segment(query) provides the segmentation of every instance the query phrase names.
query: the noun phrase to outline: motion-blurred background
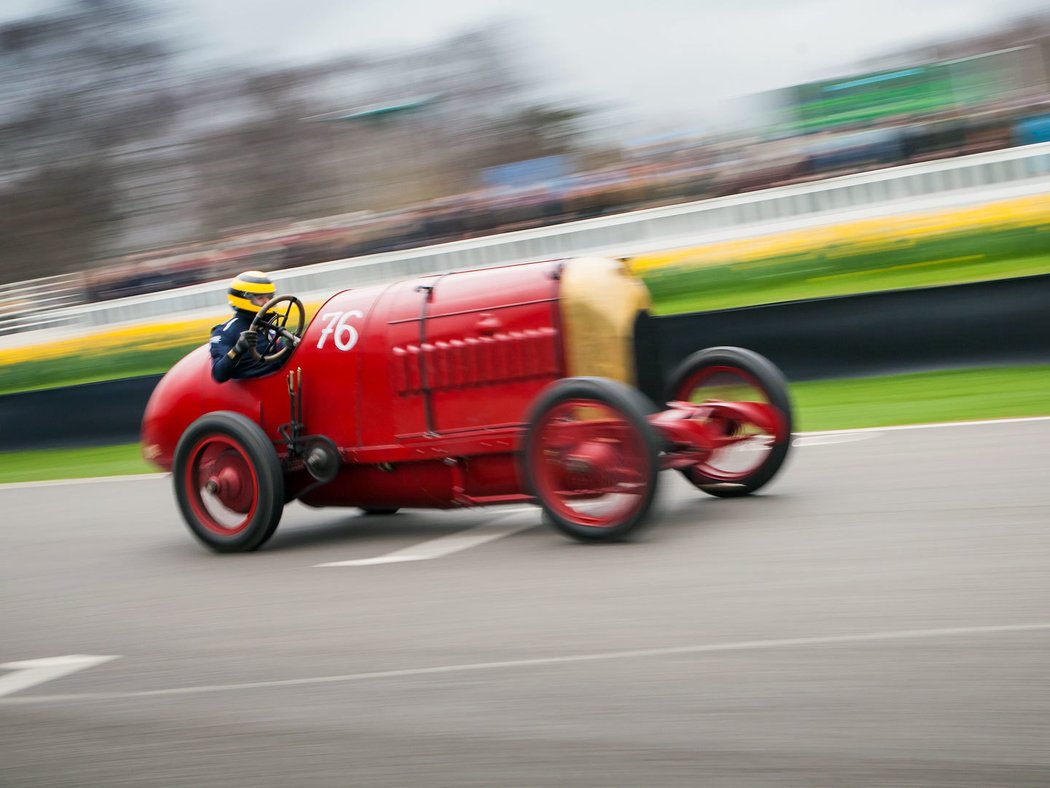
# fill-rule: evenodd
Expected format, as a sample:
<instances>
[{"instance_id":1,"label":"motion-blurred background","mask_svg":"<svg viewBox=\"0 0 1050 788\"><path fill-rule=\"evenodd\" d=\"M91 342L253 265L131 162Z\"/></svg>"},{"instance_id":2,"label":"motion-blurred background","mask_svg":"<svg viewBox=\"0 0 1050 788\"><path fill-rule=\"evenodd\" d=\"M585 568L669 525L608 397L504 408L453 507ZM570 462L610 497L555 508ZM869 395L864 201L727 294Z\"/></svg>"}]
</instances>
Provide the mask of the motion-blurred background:
<instances>
[{"instance_id":1,"label":"motion-blurred background","mask_svg":"<svg viewBox=\"0 0 1050 788\"><path fill-rule=\"evenodd\" d=\"M0 786L397 786L690 786L1025 788L1050 785L1050 574L1050 4L1041 0L0 0ZM333 291L459 268L598 254L620 258L650 288L654 314L635 322L639 364L661 373L699 347L740 344L770 357L788 376L797 434L785 470L756 497L703 497L678 473L661 474L658 527L630 543L582 547L549 533L535 507L383 511L290 504L268 549L249 556L210 556L184 530L177 502L188 476L153 478L137 444L143 408L159 377L230 315L225 295L231 275L260 268L313 311ZM218 474L243 498L263 481L236 439L203 439L188 455L241 454Z\"/></svg>"},{"instance_id":2,"label":"motion-blurred background","mask_svg":"<svg viewBox=\"0 0 1050 788\"><path fill-rule=\"evenodd\" d=\"M83 321L86 306L218 281L249 268L275 271L768 190L903 165L964 157L1050 141L1050 15L1041 2L787 3L753 0L728 11L719 3L662 1L628 11L585 0L529 8L460 0L443 4L404 2L364 10L319 0L295 5L117 0L6 3L0 13L0 303L0 393L158 372L204 338L213 318L178 322L172 313L126 325L115 317ZM1043 185L1007 204L970 199L963 213L918 204L916 193L884 194L882 215L862 224L834 212L851 206L833 195L820 224L789 234L759 209L741 219L761 241L682 236L631 262L654 290L657 312L685 312L851 292L1047 273L1050 256L1041 254L1050 204ZM968 181L949 168L944 191L1003 184L1013 177ZM1045 181L1045 161L1021 157L1018 173Z\"/></svg>"}]
</instances>

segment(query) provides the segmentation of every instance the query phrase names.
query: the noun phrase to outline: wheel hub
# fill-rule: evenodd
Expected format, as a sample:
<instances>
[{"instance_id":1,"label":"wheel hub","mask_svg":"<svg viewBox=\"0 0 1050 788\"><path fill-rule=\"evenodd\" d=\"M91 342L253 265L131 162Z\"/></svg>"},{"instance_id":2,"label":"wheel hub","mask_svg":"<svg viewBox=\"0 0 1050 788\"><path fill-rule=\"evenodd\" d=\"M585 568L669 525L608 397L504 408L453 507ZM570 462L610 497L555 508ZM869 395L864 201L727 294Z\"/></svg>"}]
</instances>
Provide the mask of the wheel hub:
<instances>
[{"instance_id":1,"label":"wheel hub","mask_svg":"<svg viewBox=\"0 0 1050 788\"><path fill-rule=\"evenodd\" d=\"M248 511L251 504L252 492L250 488L244 484L241 474L234 468L230 466L226 466L211 474L204 485L205 491L217 497L224 506L236 512L243 513Z\"/></svg>"},{"instance_id":2,"label":"wheel hub","mask_svg":"<svg viewBox=\"0 0 1050 788\"><path fill-rule=\"evenodd\" d=\"M575 478L579 482L584 482L591 486L601 486L608 475L608 470L617 464L617 458L616 453L612 446L606 441L593 440L582 443L563 459L562 463L566 472Z\"/></svg>"}]
</instances>

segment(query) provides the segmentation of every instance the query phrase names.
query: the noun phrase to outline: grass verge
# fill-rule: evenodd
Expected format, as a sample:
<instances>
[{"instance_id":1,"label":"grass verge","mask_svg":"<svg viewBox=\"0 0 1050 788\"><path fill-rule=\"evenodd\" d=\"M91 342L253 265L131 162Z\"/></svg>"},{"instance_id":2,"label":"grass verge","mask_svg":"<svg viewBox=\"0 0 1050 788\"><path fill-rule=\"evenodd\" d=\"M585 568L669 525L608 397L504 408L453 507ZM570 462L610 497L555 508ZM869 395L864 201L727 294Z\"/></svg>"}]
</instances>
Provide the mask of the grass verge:
<instances>
[{"instance_id":1,"label":"grass verge","mask_svg":"<svg viewBox=\"0 0 1050 788\"><path fill-rule=\"evenodd\" d=\"M791 388L796 416L796 431L810 431L1050 415L1050 365L952 370L880 377L794 383Z\"/></svg>"},{"instance_id":2,"label":"grass verge","mask_svg":"<svg viewBox=\"0 0 1050 788\"><path fill-rule=\"evenodd\" d=\"M807 431L1050 415L1050 365L1043 366L957 370L879 377L797 383L790 385L795 407L797 431ZM156 472L155 468L141 459L138 444L97 448L0 453L0 483Z\"/></svg>"},{"instance_id":3,"label":"grass verge","mask_svg":"<svg viewBox=\"0 0 1050 788\"><path fill-rule=\"evenodd\" d=\"M190 344L162 350L123 350L106 354L75 356L21 362L1 367L3 380L0 384L0 394L5 394L112 380L123 378L165 373L185 355L203 343L203 338Z\"/></svg>"},{"instance_id":4,"label":"grass verge","mask_svg":"<svg viewBox=\"0 0 1050 788\"><path fill-rule=\"evenodd\" d=\"M138 443L113 446L0 453L0 483L9 483L61 479L140 474L158 472L157 468L147 463L141 456Z\"/></svg>"},{"instance_id":5,"label":"grass verge","mask_svg":"<svg viewBox=\"0 0 1050 788\"><path fill-rule=\"evenodd\" d=\"M672 314L716 310L807 299L852 295L890 290L928 287L988 281L1050 273L1050 255L1038 254L1026 257L1003 260L987 260L978 255L943 258L932 257L895 266L828 273L819 266L808 267L806 261L785 264L784 269L771 274L754 271L749 274L733 270L733 265L666 273L664 282L658 273L645 278L654 298L654 314Z\"/></svg>"}]
</instances>

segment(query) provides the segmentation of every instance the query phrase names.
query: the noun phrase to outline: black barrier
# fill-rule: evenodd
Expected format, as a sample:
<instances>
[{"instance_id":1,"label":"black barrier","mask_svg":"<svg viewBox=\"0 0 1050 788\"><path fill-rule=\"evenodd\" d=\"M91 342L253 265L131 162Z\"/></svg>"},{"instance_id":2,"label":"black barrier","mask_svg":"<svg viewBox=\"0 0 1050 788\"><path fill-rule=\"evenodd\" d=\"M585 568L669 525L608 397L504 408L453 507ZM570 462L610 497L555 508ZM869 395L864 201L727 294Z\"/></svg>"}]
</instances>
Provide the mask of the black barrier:
<instances>
[{"instance_id":1,"label":"black barrier","mask_svg":"<svg viewBox=\"0 0 1050 788\"><path fill-rule=\"evenodd\" d=\"M43 448L97 446L134 442L138 440L142 417L149 398L161 375L146 376L11 394L0 396L0 450L9 451Z\"/></svg>"},{"instance_id":2,"label":"black barrier","mask_svg":"<svg viewBox=\"0 0 1050 788\"><path fill-rule=\"evenodd\" d=\"M1050 363L1050 274L931 288L891 291L641 319L637 326L639 387L657 400L671 371L688 355L704 346L733 345L745 347L767 356L793 381L891 374L929 370L994 365Z\"/></svg>"},{"instance_id":3,"label":"black barrier","mask_svg":"<svg viewBox=\"0 0 1050 788\"><path fill-rule=\"evenodd\" d=\"M671 370L693 351L716 345L735 345L750 348L770 358L793 381L990 365L1050 363L1050 274L979 283L874 293L660 317L641 316L636 325L636 347L640 389L659 402ZM160 376L151 376L0 396L0 450L116 444L137 441L144 407Z\"/></svg>"}]
</instances>

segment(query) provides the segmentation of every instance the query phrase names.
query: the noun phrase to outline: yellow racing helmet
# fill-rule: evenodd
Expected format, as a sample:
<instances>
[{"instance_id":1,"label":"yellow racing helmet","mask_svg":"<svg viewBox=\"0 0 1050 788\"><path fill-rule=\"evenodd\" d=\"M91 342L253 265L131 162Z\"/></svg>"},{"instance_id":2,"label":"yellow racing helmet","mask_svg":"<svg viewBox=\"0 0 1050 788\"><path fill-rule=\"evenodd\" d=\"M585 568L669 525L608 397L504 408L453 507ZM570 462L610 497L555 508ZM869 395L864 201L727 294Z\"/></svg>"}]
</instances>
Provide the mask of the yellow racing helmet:
<instances>
[{"instance_id":1,"label":"yellow racing helmet","mask_svg":"<svg viewBox=\"0 0 1050 788\"><path fill-rule=\"evenodd\" d=\"M228 293L228 302L234 310L241 310L251 312L258 312L261 306L252 302L252 298L261 295L265 296L267 301L273 298L276 291L275 286L267 275L259 271L247 271L240 274L231 281Z\"/></svg>"}]
</instances>

